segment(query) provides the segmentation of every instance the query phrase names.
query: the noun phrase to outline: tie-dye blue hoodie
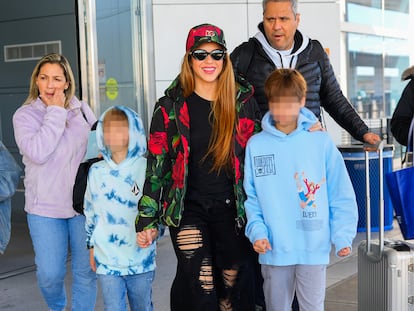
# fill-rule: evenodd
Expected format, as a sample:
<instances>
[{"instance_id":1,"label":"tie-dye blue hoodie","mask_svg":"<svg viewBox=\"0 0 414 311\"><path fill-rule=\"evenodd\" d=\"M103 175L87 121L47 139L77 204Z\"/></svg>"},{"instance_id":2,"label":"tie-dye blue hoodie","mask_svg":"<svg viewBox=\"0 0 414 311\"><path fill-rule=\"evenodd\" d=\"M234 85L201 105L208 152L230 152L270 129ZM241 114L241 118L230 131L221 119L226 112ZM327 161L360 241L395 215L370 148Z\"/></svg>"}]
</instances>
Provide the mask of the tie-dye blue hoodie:
<instances>
[{"instance_id":1,"label":"tie-dye blue hoodie","mask_svg":"<svg viewBox=\"0 0 414 311\"><path fill-rule=\"evenodd\" d=\"M155 242L149 248L140 248L136 243L135 220L137 213L137 204L142 194L142 188L145 180L146 160L144 156L146 152L146 139L142 121L134 111L126 107L116 106L105 111L100 118L96 130L97 144L105 160L96 163L92 166L89 172L87 188L85 194L85 208L87 240L88 249L93 247L97 270L97 274L116 275L130 275L148 272L155 269ZM113 108L121 110L127 115L129 123L129 143L127 157L117 165L111 158L111 150L104 145L103 134L103 120L106 113Z\"/></svg>"}]
</instances>

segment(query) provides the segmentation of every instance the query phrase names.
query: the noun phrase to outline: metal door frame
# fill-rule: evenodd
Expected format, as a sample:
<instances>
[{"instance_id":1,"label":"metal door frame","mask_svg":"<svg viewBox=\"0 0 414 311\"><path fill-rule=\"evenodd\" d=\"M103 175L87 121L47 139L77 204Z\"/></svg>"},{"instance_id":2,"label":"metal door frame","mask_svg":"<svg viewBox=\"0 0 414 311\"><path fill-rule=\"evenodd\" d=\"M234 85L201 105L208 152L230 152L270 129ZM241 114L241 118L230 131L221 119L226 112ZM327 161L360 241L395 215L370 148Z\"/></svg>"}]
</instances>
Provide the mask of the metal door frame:
<instances>
[{"instance_id":1,"label":"metal door frame","mask_svg":"<svg viewBox=\"0 0 414 311\"><path fill-rule=\"evenodd\" d=\"M155 77L154 44L154 36L152 6L151 1L141 0L131 0L132 32L133 32L132 43L134 51L133 56L133 64L134 80L136 84L137 111L142 117L145 126L148 129L149 120L151 116L148 107L156 102ZM82 99L88 102L98 117L101 112L99 94L99 86L98 63L96 15L96 0L78 0L79 29L80 69L80 83Z\"/></svg>"}]
</instances>

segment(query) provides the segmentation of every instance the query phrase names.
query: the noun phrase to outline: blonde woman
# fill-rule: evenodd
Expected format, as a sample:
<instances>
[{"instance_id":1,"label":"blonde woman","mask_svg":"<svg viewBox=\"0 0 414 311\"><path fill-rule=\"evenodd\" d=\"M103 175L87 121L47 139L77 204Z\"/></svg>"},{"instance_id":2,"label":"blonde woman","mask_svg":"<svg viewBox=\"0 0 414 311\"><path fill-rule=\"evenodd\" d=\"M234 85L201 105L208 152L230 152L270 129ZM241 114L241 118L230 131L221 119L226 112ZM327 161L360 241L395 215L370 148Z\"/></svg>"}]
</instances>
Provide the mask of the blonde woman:
<instances>
[{"instance_id":1,"label":"blonde woman","mask_svg":"<svg viewBox=\"0 0 414 311\"><path fill-rule=\"evenodd\" d=\"M30 83L29 95L23 106L16 111L13 117L13 122L15 138L25 166L25 209L35 254L35 261L37 269L37 281L42 294L50 310L57 311L65 310L67 303L64 281L69 248L71 256L72 288L72 310L94 310L96 295L96 276L89 266L89 252L86 247L85 218L74 211L72 205L73 186L77 169L86 151L87 141L91 126L97 120L87 104L80 101L75 97L75 83L72 71L66 58L58 54L49 54L40 59L33 71Z\"/></svg>"},{"instance_id":2,"label":"blonde woman","mask_svg":"<svg viewBox=\"0 0 414 311\"><path fill-rule=\"evenodd\" d=\"M235 76L227 51L223 31L212 24L202 24L191 29L187 37L186 50L180 74L157 103L153 114L148 145L147 179L145 183L136 224L138 244L143 247L152 244L151 230L158 228L159 223L169 226L170 234L178 262L177 271L171 290L171 310L254 310L253 290L249 267L251 247L244 234L245 218L244 204L245 194L242 188L245 147L249 137L260 130L260 113L253 96L253 89L244 79Z\"/></svg>"}]
</instances>

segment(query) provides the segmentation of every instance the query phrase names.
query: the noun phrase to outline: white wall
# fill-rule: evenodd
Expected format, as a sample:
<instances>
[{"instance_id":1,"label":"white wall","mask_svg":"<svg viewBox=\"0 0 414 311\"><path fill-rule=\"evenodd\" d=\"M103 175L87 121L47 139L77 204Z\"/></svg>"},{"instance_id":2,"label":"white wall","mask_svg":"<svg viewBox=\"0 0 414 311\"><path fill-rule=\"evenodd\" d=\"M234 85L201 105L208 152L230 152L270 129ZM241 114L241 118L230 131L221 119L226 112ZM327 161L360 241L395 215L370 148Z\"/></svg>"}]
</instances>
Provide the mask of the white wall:
<instances>
[{"instance_id":1,"label":"white wall","mask_svg":"<svg viewBox=\"0 0 414 311\"><path fill-rule=\"evenodd\" d=\"M224 1L214 0L182 0L178 1L168 0L153 0L153 7L154 36L155 52L156 82L156 89L157 97L160 97L165 89L179 72L182 59L185 53L185 43L188 32L190 28L196 25L204 23L211 23L223 28L227 44L228 50L231 51L238 45L249 38L249 27L248 16L252 14L252 7L260 8L261 4L258 2L254 5L248 5L247 1L242 5L239 0L226 0L225 4L220 4ZM260 20L262 13L258 13L256 18L254 24L257 24ZM255 10L261 12L261 10Z\"/></svg>"},{"instance_id":2,"label":"white wall","mask_svg":"<svg viewBox=\"0 0 414 311\"><path fill-rule=\"evenodd\" d=\"M182 59L185 53L185 42L189 29L196 25L204 23L212 23L222 28L225 34L228 49L230 52L241 43L257 32L257 25L262 19L262 0L226 0L224 4L222 0L153 0L153 11L154 33L156 93L158 99L179 72ZM301 20L299 29L312 38L317 39L330 50L330 58L338 78L340 80L340 24L341 18L339 1L331 0L301 0L298 9L301 14ZM327 117L328 130L335 142L340 143L341 129ZM149 107L150 112L154 107Z\"/></svg>"}]
</instances>

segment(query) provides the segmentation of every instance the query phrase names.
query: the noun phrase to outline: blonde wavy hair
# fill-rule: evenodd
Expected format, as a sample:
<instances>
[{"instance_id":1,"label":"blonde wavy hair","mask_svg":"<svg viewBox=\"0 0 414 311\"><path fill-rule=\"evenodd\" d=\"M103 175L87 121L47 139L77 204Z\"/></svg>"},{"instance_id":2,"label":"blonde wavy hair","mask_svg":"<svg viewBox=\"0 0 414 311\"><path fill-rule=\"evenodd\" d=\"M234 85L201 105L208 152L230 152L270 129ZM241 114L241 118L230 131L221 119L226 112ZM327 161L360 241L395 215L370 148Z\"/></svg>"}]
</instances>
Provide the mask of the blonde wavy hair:
<instances>
[{"instance_id":1,"label":"blonde wavy hair","mask_svg":"<svg viewBox=\"0 0 414 311\"><path fill-rule=\"evenodd\" d=\"M236 84L232 64L227 53L223 60L223 67L222 71L218 77L218 86L215 98L212 102L212 118L213 116L212 132L207 153L204 158L204 161L210 154L213 159L213 165L212 169L219 173L223 168L226 170L231 168L233 158L232 156L234 148L234 131L236 127L237 116L236 115ZM180 81L185 99L192 94L195 88L195 82L194 73L191 64L191 51L188 51L185 55L181 66Z\"/></svg>"},{"instance_id":2,"label":"blonde wavy hair","mask_svg":"<svg viewBox=\"0 0 414 311\"><path fill-rule=\"evenodd\" d=\"M65 103L64 107L67 108L71 99L72 99L75 94L75 82L72 70L68 61L63 55L55 53L51 53L46 55L42 57L36 65L33 71L31 76L29 94L23 105L28 104L37 99L39 95L39 91L38 87L36 83L37 78L43 65L48 64L58 64L63 70L65 78L68 83L68 87L65 91Z\"/></svg>"}]
</instances>

